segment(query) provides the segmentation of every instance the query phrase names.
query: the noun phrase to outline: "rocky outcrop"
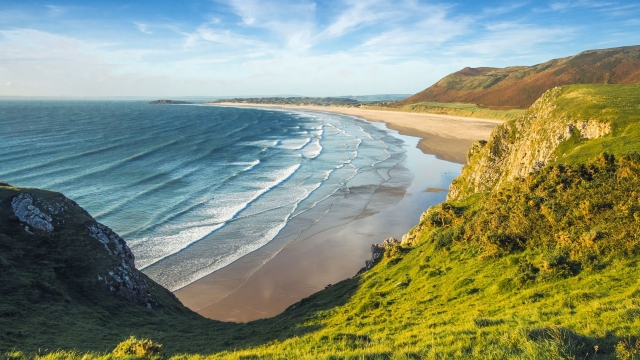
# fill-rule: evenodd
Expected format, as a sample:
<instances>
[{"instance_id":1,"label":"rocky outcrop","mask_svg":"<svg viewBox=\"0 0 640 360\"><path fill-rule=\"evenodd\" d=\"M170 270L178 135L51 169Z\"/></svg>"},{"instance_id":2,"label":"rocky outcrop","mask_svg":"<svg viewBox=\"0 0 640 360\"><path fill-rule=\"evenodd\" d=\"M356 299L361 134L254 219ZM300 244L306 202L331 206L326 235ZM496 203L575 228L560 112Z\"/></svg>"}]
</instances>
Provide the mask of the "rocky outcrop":
<instances>
[{"instance_id":1,"label":"rocky outcrop","mask_svg":"<svg viewBox=\"0 0 640 360\"><path fill-rule=\"evenodd\" d=\"M148 284L141 278L135 269L135 256L122 238L108 227L97 222L86 227L90 236L95 239L100 241L108 252L120 260L120 264L111 268L104 274L98 275L97 279L109 286L109 290L116 295L121 296L136 304L150 308L154 302L147 288Z\"/></svg>"},{"instance_id":2,"label":"rocky outcrop","mask_svg":"<svg viewBox=\"0 0 640 360\"><path fill-rule=\"evenodd\" d=\"M464 197L474 193L490 191L517 178L523 178L536 171L557 158L556 150L561 143L574 136L584 139L593 139L601 137L611 132L611 126L608 122L597 119L583 119L571 114L556 111L558 98L562 96L567 88L557 87L548 91L528 109L520 119L499 125L492 133L488 142L477 142L470 149L467 162L462 169L462 175L451 183L448 200ZM565 97L564 101L571 101Z\"/></svg>"},{"instance_id":3,"label":"rocky outcrop","mask_svg":"<svg viewBox=\"0 0 640 360\"><path fill-rule=\"evenodd\" d=\"M67 208L67 203L63 200L59 202L55 201L47 201L38 197L34 197L27 193L22 193L11 200L11 207L16 217L22 222L26 224L25 231L30 231L30 227L34 229L51 232L55 229L52 223L53 219L51 215L58 215L64 212Z\"/></svg>"},{"instance_id":4,"label":"rocky outcrop","mask_svg":"<svg viewBox=\"0 0 640 360\"><path fill-rule=\"evenodd\" d=\"M580 133L581 138L592 139L598 138L603 136L611 132L611 125L608 123L595 120L591 120L576 123L575 127L571 124L568 129L568 133L571 133L574 128L578 130Z\"/></svg>"},{"instance_id":5,"label":"rocky outcrop","mask_svg":"<svg viewBox=\"0 0 640 360\"><path fill-rule=\"evenodd\" d=\"M91 220L85 222L86 233L92 241L98 241L109 255L112 260L107 261L103 267L98 267L98 274L95 280L107 286L110 292L126 299L138 305L150 308L156 304L150 293L150 286L135 267L135 257L131 250L123 239L108 227L93 220L88 213L77 204L60 194L50 193L45 197L36 195L42 191L31 192L15 190L20 192L11 199L11 208L14 214L21 223L24 231L31 236L35 236L39 234L56 235L55 230L67 222L72 223L77 221L79 217Z\"/></svg>"},{"instance_id":6,"label":"rocky outcrop","mask_svg":"<svg viewBox=\"0 0 640 360\"><path fill-rule=\"evenodd\" d=\"M371 251L372 255L370 260L365 260L365 267L361 268L356 275L357 276L365 272L373 267L379 258L383 256L386 249L396 245L400 245L400 241L392 237L388 237L380 244L371 244Z\"/></svg>"}]
</instances>

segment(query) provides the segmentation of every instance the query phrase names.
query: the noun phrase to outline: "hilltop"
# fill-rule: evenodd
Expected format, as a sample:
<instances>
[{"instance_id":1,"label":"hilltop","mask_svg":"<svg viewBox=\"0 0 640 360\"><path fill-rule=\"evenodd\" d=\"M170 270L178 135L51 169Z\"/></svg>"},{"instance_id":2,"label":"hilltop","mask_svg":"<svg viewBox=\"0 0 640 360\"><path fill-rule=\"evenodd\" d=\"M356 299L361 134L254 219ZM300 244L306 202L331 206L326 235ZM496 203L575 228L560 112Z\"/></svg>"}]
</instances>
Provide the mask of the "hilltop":
<instances>
[{"instance_id":1,"label":"hilltop","mask_svg":"<svg viewBox=\"0 0 640 360\"><path fill-rule=\"evenodd\" d=\"M496 110L524 109L529 107L546 91L557 86L575 84L640 84L640 45L607 49L585 51L577 55L553 60L533 66L515 66L504 68L492 68L488 67L472 68L468 67L445 77L430 87L402 101L395 103L394 107L427 102L476 104L481 107Z\"/></svg>"},{"instance_id":2,"label":"hilltop","mask_svg":"<svg viewBox=\"0 0 640 360\"><path fill-rule=\"evenodd\" d=\"M48 328L59 319L46 317L50 300L30 302L25 294L15 298L37 314L26 312L0 316L0 329L22 328L23 337L0 335L4 349L10 344L33 352L36 345L103 351L115 348L115 337L122 341L132 333L164 344L168 355L186 352L177 359L261 358L354 359L480 358L487 359L631 359L640 357L640 283L637 276L640 255L640 90L637 86L613 85L572 85L550 89L519 118L497 126L489 140L478 142L471 148L462 175L453 182L448 201L426 210L419 223L400 241L386 240L383 246L374 246L370 269L295 304L275 318L243 324L224 324L198 318L173 306L168 296L153 309L137 305L104 289L91 305L71 299L66 312L85 305L104 315L97 320L90 313L80 312L53 336L33 324ZM36 287L36 279L18 267L15 256L63 241L62 231L72 231L51 214L54 238L38 240L25 232L23 219L11 216L11 204L24 192L45 199L61 195L32 189L18 189L1 186L0 218L4 244L1 266L13 266L12 278L23 277ZM79 210L62 220L89 241L93 221ZM39 268L61 263L59 258L41 255L40 261L30 261ZM57 351L47 359L80 358L83 354ZM115 300L130 318L120 317L107 304ZM98 324L109 329L103 337L86 333L99 330ZM80 252L89 257L98 256L99 241L94 252ZM149 291L154 299L161 299L162 290ZM86 358L112 356L104 353L92 352ZM102 286L91 274L86 282ZM13 246L23 250L17 253L5 252ZM74 333L73 324L84 330Z\"/></svg>"}]
</instances>

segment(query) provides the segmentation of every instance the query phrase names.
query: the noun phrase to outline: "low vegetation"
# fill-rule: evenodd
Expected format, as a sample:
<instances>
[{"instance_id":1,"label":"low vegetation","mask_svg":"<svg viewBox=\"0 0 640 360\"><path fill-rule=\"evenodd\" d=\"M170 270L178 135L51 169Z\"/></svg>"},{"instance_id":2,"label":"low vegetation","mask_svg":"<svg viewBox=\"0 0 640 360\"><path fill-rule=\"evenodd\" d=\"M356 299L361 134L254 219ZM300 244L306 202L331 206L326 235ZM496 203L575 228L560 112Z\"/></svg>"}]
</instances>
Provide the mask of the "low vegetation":
<instances>
[{"instance_id":1,"label":"low vegetation","mask_svg":"<svg viewBox=\"0 0 640 360\"><path fill-rule=\"evenodd\" d=\"M517 118L523 114L525 110L517 109L493 109L481 108L477 105L473 104L459 103L424 102L403 105L401 106L384 107L378 106L367 106L366 108L374 109L400 111L406 112L423 113L438 114L456 116L503 120L512 120Z\"/></svg>"}]
</instances>

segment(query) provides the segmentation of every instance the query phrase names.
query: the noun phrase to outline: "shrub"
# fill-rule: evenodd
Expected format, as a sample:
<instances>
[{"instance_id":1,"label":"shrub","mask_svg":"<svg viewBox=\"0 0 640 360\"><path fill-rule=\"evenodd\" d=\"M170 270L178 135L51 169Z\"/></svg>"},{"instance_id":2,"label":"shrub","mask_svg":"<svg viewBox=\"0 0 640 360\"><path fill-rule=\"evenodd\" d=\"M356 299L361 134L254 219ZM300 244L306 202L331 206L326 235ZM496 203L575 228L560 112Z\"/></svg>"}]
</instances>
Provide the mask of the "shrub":
<instances>
[{"instance_id":1,"label":"shrub","mask_svg":"<svg viewBox=\"0 0 640 360\"><path fill-rule=\"evenodd\" d=\"M162 358L162 345L147 339L138 339L131 335L129 338L119 343L113 351L113 355L122 357L127 356L133 356L144 359L157 359Z\"/></svg>"},{"instance_id":2,"label":"shrub","mask_svg":"<svg viewBox=\"0 0 640 360\"><path fill-rule=\"evenodd\" d=\"M627 339L619 342L615 347L616 354L616 358L620 360L635 360L640 359L640 340L636 339L634 343L631 339Z\"/></svg>"},{"instance_id":3,"label":"shrub","mask_svg":"<svg viewBox=\"0 0 640 360\"><path fill-rule=\"evenodd\" d=\"M535 266L531 263L527 261L519 263L513 278L513 279L517 287L521 288L535 281L540 270L540 269Z\"/></svg>"}]
</instances>

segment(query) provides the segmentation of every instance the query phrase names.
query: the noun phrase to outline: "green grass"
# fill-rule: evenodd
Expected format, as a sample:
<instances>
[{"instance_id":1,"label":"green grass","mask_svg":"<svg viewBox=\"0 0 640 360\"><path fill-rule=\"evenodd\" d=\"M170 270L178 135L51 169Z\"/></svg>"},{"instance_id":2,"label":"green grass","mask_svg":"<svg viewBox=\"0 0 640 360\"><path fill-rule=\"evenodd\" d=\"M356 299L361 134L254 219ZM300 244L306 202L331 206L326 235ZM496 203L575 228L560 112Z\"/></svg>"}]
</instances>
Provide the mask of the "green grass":
<instances>
[{"instance_id":1,"label":"green grass","mask_svg":"<svg viewBox=\"0 0 640 360\"><path fill-rule=\"evenodd\" d=\"M593 158L604 152L616 155L621 155L633 151L637 151L640 143L640 86L634 85L578 85L566 87L565 94L556 101L557 107L552 113L554 117L563 118L571 118L577 120L594 120L611 123L612 130L611 134L592 140L581 139L577 136L573 136L570 140L561 144L555 152L559 163L570 164L584 163L588 159Z\"/></svg>"},{"instance_id":2,"label":"green grass","mask_svg":"<svg viewBox=\"0 0 640 360\"><path fill-rule=\"evenodd\" d=\"M424 102L414 104L404 105L400 107L395 107L391 108L387 107L382 108L370 106L366 108L420 113L427 113L447 115L468 117L472 117L501 120L510 120L515 119L524 113L525 110L516 109L504 110L494 110L481 108L474 104L456 103Z\"/></svg>"}]
</instances>

